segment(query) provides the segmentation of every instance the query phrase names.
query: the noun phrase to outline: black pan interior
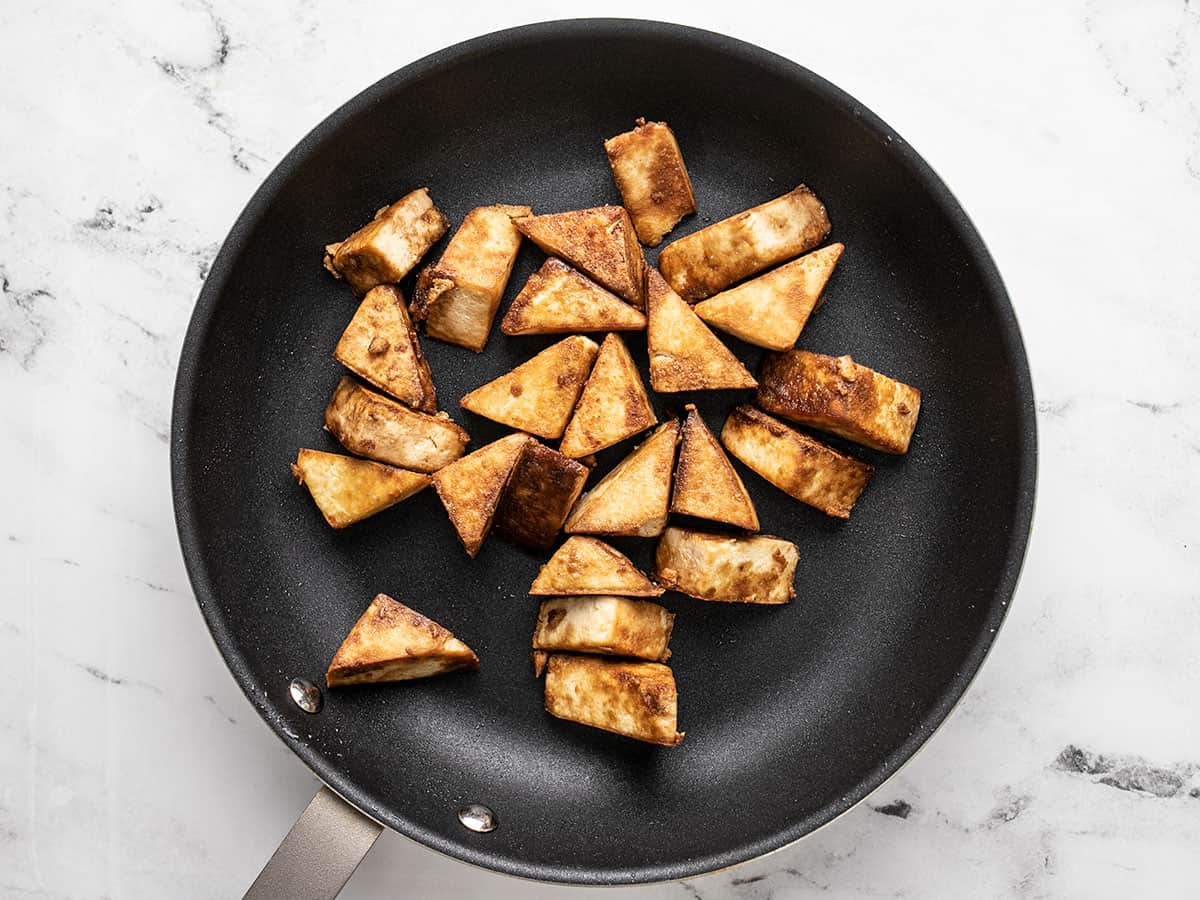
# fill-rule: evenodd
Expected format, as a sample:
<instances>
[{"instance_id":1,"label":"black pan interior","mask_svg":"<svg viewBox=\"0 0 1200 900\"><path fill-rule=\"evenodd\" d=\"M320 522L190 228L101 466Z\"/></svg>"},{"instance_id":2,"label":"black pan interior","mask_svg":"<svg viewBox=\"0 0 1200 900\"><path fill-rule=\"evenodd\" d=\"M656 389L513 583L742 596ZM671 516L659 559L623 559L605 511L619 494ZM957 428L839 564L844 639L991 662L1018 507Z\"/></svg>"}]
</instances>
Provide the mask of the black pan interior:
<instances>
[{"instance_id":1,"label":"black pan interior","mask_svg":"<svg viewBox=\"0 0 1200 900\"><path fill-rule=\"evenodd\" d=\"M793 63L731 39L678 26L622 21L575 21L528 27L481 38L408 66L355 98L305 138L268 179L232 229L200 297L180 364L172 445L175 496L182 543L200 606L236 678L271 727L324 780L378 821L455 857L518 875L569 882L628 882L670 879L734 864L800 837L858 801L909 757L946 715L981 663L1013 590L1028 534L1034 477L1032 394L1022 344L1003 285L977 234L946 188L902 139L850 97ZM767 531L799 544L798 598L784 609L708 604L669 593L663 601L678 614L673 661L686 740L677 750L657 749L549 718L527 659L536 602L525 594L541 559L495 540L468 562L432 490L343 533L331 532L287 471L298 447L338 449L321 428L322 409L340 373L330 351L356 306L350 292L321 269L321 247L363 223L381 205L422 184L456 223L475 205L504 201L552 211L619 201L600 143L639 117L669 120L681 143L701 209L672 238L806 182L824 200L846 253L799 346L854 358L923 389L925 402L910 454L898 458L849 449L877 465L878 474L848 523L829 520L739 467ZM321 713L307 716L287 699L294 675L318 681L341 638L375 592L388 592L450 627L480 653L482 670L419 683L328 693ZM550 344L549 339L504 337L496 330L484 355L425 340L442 406L469 429L477 448L503 431L458 409L457 398ZM695 398L714 432L743 393L655 398L661 415ZM462 829L455 812L466 800L488 803L499 815L500 829L482 836ZM523 247L505 304L544 257ZM619 547L647 567L653 542L629 540ZM755 371L760 351L728 341ZM646 347L640 334L629 341L644 369ZM628 444L601 457L601 472L628 450Z\"/></svg>"}]
</instances>

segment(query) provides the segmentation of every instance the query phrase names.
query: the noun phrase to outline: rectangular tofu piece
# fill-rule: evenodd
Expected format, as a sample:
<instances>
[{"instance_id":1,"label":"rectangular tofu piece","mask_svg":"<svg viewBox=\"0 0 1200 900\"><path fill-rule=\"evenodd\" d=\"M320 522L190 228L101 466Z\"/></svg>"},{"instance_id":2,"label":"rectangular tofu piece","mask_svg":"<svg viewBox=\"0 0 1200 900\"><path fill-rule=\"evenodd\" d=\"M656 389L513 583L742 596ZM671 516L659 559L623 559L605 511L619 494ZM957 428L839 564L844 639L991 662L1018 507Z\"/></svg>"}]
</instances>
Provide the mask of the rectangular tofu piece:
<instances>
[{"instance_id":1,"label":"rectangular tofu piece","mask_svg":"<svg viewBox=\"0 0 1200 900\"><path fill-rule=\"evenodd\" d=\"M493 522L493 531L505 539L536 550L548 550L554 543L568 514L582 490L589 473L587 467L534 440L529 440L517 460L496 510Z\"/></svg>"},{"instance_id":2,"label":"rectangular tofu piece","mask_svg":"<svg viewBox=\"0 0 1200 900\"><path fill-rule=\"evenodd\" d=\"M436 471L461 456L470 438L468 433L442 413L430 415L416 411L359 384L345 375L337 385L325 412L324 423L327 430L352 453L402 468L427 473Z\"/></svg>"},{"instance_id":3,"label":"rectangular tofu piece","mask_svg":"<svg viewBox=\"0 0 1200 900\"><path fill-rule=\"evenodd\" d=\"M513 217L530 215L529 206L494 205L474 209L468 214L437 263L425 268L420 275L411 309L414 317L425 320L426 333L431 337L479 352L484 349L502 296L510 276L521 241L521 235L512 221Z\"/></svg>"},{"instance_id":4,"label":"rectangular tofu piece","mask_svg":"<svg viewBox=\"0 0 1200 900\"><path fill-rule=\"evenodd\" d=\"M617 660L555 653L551 655L546 666L545 709L556 717L662 746L677 746L685 736L677 731L677 695L675 681L670 668L660 663Z\"/></svg>"},{"instance_id":5,"label":"rectangular tofu piece","mask_svg":"<svg viewBox=\"0 0 1200 900\"><path fill-rule=\"evenodd\" d=\"M640 241L647 246L658 246L662 239L684 216L696 212L696 207L692 187L678 144L672 131L665 122L647 122L639 117L635 129L606 140L604 145L618 190L625 208L631 216Z\"/></svg>"},{"instance_id":6,"label":"rectangular tofu piece","mask_svg":"<svg viewBox=\"0 0 1200 900\"><path fill-rule=\"evenodd\" d=\"M663 535L656 550L656 579L664 586L702 600L764 604L783 604L795 596L794 575L798 559L798 549L792 542L769 536L734 536L701 532L670 526Z\"/></svg>"},{"instance_id":7,"label":"rectangular tofu piece","mask_svg":"<svg viewBox=\"0 0 1200 900\"><path fill-rule=\"evenodd\" d=\"M665 279L678 294L690 303L712 295L734 283L811 250L825 240L832 227L823 203L805 186L801 185L785 195L710 225L665 247L659 256L658 267Z\"/></svg>"},{"instance_id":8,"label":"rectangular tofu piece","mask_svg":"<svg viewBox=\"0 0 1200 900\"><path fill-rule=\"evenodd\" d=\"M675 616L657 603L614 596L566 596L542 601L532 643L534 650L570 651L631 657L664 663L670 655L668 647Z\"/></svg>"},{"instance_id":9,"label":"rectangular tofu piece","mask_svg":"<svg viewBox=\"0 0 1200 900\"><path fill-rule=\"evenodd\" d=\"M324 265L336 277L345 279L356 295L361 296L377 285L398 282L413 269L428 250L439 240L449 227L449 220L434 205L427 188L419 188L393 204L379 210L372 221L341 242L327 245Z\"/></svg>"},{"instance_id":10,"label":"rectangular tofu piece","mask_svg":"<svg viewBox=\"0 0 1200 900\"><path fill-rule=\"evenodd\" d=\"M919 390L858 364L849 356L833 357L800 350L792 350L785 353L769 354L764 361L756 401L762 409L797 423L833 434L885 453L902 454L907 451L917 421L921 400Z\"/></svg>"},{"instance_id":11,"label":"rectangular tofu piece","mask_svg":"<svg viewBox=\"0 0 1200 900\"><path fill-rule=\"evenodd\" d=\"M791 496L833 517L848 519L854 505L873 475L874 467L846 455L790 428L768 415L744 404L734 409L727 419L721 434L722 441L731 454L769 482Z\"/></svg>"}]
</instances>

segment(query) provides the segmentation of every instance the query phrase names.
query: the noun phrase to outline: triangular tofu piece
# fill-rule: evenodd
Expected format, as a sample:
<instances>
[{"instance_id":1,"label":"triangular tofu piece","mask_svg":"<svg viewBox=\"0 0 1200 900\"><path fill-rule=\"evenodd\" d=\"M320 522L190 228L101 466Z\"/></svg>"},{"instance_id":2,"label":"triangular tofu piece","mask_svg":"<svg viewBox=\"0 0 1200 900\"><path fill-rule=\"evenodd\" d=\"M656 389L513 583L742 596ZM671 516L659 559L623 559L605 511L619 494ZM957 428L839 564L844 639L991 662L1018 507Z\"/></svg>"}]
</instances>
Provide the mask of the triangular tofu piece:
<instances>
[{"instance_id":1,"label":"triangular tofu piece","mask_svg":"<svg viewBox=\"0 0 1200 900\"><path fill-rule=\"evenodd\" d=\"M470 648L443 627L385 594L378 594L355 624L337 651L327 671L326 682L329 687L357 684L418 679L466 668L478 669L478 658Z\"/></svg>"},{"instance_id":2,"label":"triangular tofu piece","mask_svg":"<svg viewBox=\"0 0 1200 900\"><path fill-rule=\"evenodd\" d=\"M646 264L632 221L623 207L612 205L545 215L520 217L513 220L518 229L548 254L562 259L640 309L644 309Z\"/></svg>"},{"instance_id":3,"label":"triangular tofu piece","mask_svg":"<svg viewBox=\"0 0 1200 900\"><path fill-rule=\"evenodd\" d=\"M759 531L759 523L753 503L734 467L692 403L688 404L686 417L681 428L681 441L670 511L677 513L729 524L751 531Z\"/></svg>"},{"instance_id":4,"label":"triangular tofu piece","mask_svg":"<svg viewBox=\"0 0 1200 900\"><path fill-rule=\"evenodd\" d=\"M660 427L611 471L593 488L580 497L565 524L564 531L569 534L581 533L649 537L661 534L667 522L671 476L679 430L678 421L671 420Z\"/></svg>"},{"instance_id":5,"label":"triangular tofu piece","mask_svg":"<svg viewBox=\"0 0 1200 900\"><path fill-rule=\"evenodd\" d=\"M640 330L646 327L645 315L571 267L552 257L546 260L542 267L530 277L510 306L501 324L502 333L510 335L522 335L601 331Z\"/></svg>"},{"instance_id":6,"label":"triangular tofu piece","mask_svg":"<svg viewBox=\"0 0 1200 900\"><path fill-rule=\"evenodd\" d=\"M693 307L696 314L707 323L753 344L773 350L786 350L793 346L812 312L820 303L823 290L844 249L844 245L835 243L819 249L733 288L717 294Z\"/></svg>"},{"instance_id":7,"label":"triangular tofu piece","mask_svg":"<svg viewBox=\"0 0 1200 900\"><path fill-rule=\"evenodd\" d=\"M656 585L625 556L607 544L593 537L571 536L541 568L529 591L530 595L615 595L631 597L660 596L665 590Z\"/></svg>"},{"instance_id":8,"label":"triangular tofu piece","mask_svg":"<svg viewBox=\"0 0 1200 900\"><path fill-rule=\"evenodd\" d=\"M568 457L581 458L613 445L653 426L657 421L643 382L637 368L624 343L617 334L608 334L603 343L574 413L563 435L559 450Z\"/></svg>"},{"instance_id":9,"label":"triangular tofu piece","mask_svg":"<svg viewBox=\"0 0 1200 900\"><path fill-rule=\"evenodd\" d=\"M291 470L298 483L307 487L313 499L329 525L334 528L343 528L369 517L411 496L429 485L431 478L426 475L358 458L308 449L300 449Z\"/></svg>"},{"instance_id":10,"label":"triangular tofu piece","mask_svg":"<svg viewBox=\"0 0 1200 900\"><path fill-rule=\"evenodd\" d=\"M527 434L512 434L491 443L437 471L433 477L434 486L469 556L475 556L491 528L496 508L516 461L530 438Z\"/></svg>"},{"instance_id":11,"label":"triangular tofu piece","mask_svg":"<svg viewBox=\"0 0 1200 900\"><path fill-rule=\"evenodd\" d=\"M648 278L648 345L652 388L658 392L672 392L751 388L757 385L755 379L736 357L706 326L687 303L669 286L656 269L651 269Z\"/></svg>"},{"instance_id":12,"label":"triangular tofu piece","mask_svg":"<svg viewBox=\"0 0 1200 900\"><path fill-rule=\"evenodd\" d=\"M405 404L424 412L433 413L437 410L435 392L429 366L423 355L401 291L392 285L381 285L369 290L335 348L334 357L341 364Z\"/></svg>"},{"instance_id":13,"label":"triangular tofu piece","mask_svg":"<svg viewBox=\"0 0 1200 900\"><path fill-rule=\"evenodd\" d=\"M575 335L556 343L506 374L480 387L463 397L459 404L466 410L517 429L545 438L557 438L562 435L597 355L599 346L587 337Z\"/></svg>"}]
</instances>

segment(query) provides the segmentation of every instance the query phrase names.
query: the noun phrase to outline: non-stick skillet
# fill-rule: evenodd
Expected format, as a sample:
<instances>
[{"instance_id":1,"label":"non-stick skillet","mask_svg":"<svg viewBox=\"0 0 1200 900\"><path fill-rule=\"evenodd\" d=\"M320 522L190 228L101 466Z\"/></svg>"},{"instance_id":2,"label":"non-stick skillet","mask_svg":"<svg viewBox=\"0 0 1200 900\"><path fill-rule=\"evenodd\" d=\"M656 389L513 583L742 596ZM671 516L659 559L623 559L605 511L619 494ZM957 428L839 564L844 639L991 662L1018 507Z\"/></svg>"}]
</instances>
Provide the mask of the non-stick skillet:
<instances>
[{"instance_id":1,"label":"non-stick skillet","mask_svg":"<svg viewBox=\"0 0 1200 900\"><path fill-rule=\"evenodd\" d=\"M1034 402L1022 342L1003 284L980 238L946 187L906 142L853 98L788 60L733 39L671 24L583 19L516 28L460 44L409 65L355 97L305 137L268 178L232 228L199 298L182 352L175 397L172 448L174 498L181 541L197 600L234 677L269 725L333 792L320 795L257 884L257 895L332 896L374 838L380 823L454 857L505 873L560 882L610 884L674 879L735 864L794 841L851 807L905 762L948 714L980 666L1012 595L1029 533L1035 478ZM673 649L685 743L665 751L546 716L527 656L536 605L525 593L541 559L494 539L468 561L432 490L344 532L332 532L287 472L299 446L338 449L321 428L322 410L340 373L330 351L356 307L349 290L321 269L321 248L364 222L381 205L422 184L456 223L475 204L527 203L543 213L618 201L600 141L631 126L636 116L668 120L681 142L700 208L669 240L806 182L824 200L846 252L799 346L854 358L923 389L921 419L909 454L898 459L851 448L879 471L848 523L825 518L741 468L765 530L799 544L798 599L782 609L713 604L669 594L663 600L678 616ZM322 673L341 639L375 593L388 592L451 628L480 653L481 671L408 684L325 692ZM475 448L502 434L500 428L460 412L456 399L540 350L550 339L504 337L496 331L483 355L425 340L441 404L471 431ZM655 398L661 416L695 399L714 431L744 392ZM526 245L509 286L510 298L542 260L539 250ZM629 540L619 547L647 566L654 542ZM761 352L729 340L753 371ZM629 449L623 444L600 457L601 472ZM310 868L291 882L288 863ZM644 341L629 340L644 367Z\"/></svg>"}]
</instances>

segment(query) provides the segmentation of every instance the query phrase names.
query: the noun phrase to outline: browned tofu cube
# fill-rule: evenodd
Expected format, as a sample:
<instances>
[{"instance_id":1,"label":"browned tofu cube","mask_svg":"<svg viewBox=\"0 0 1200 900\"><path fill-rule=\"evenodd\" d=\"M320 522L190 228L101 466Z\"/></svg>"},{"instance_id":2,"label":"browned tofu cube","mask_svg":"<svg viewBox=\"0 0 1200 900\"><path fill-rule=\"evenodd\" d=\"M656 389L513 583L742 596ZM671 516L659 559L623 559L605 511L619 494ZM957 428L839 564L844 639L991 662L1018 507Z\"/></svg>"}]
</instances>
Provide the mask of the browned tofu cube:
<instances>
[{"instance_id":1,"label":"browned tofu cube","mask_svg":"<svg viewBox=\"0 0 1200 900\"><path fill-rule=\"evenodd\" d=\"M676 746L685 736L677 731L677 694L673 674L668 666L658 663L617 660L598 657L555 653L550 656L546 670L545 705L546 711L557 717L658 745Z\"/></svg>"},{"instance_id":2,"label":"browned tofu cube","mask_svg":"<svg viewBox=\"0 0 1200 900\"><path fill-rule=\"evenodd\" d=\"M855 503L873 475L873 466L841 453L807 436L797 432L759 410L743 405L732 411L725 424L721 438L729 452L762 477L791 496L833 517L847 519Z\"/></svg>"},{"instance_id":3,"label":"browned tofu cube","mask_svg":"<svg viewBox=\"0 0 1200 900\"><path fill-rule=\"evenodd\" d=\"M921 400L918 390L858 364L849 356L833 357L800 350L792 350L785 353L768 355L764 361L756 402L762 409L798 423L831 433L882 452L900 454L907 451L917 421Z\"/></svg>"},{"instance_id":4,"label":"browned tofu cube","mask_svg":"<svg viewBox=\"0 0 1200 900\"><path fill-rule=\"evenodd\" d=\"M568 538L540 570L529 591L530 595L590 595L615 594L627 596L659 596L665 591L651 582L628 558L612 547L595 538L576 535Z\"/></svg>"},{"instance_id":5,"label":"browned tofu cube","mask_svg":"<svg viewBox=\"0 0 1200 900\"><path fill-rule=\"evenodd\" d=\"M343 241L326 246L325 267L335 276L346 280L356 295L361 296L377 285L398 282L413 269L428 250L439 240L449 227L449 220L434 205L427 188L420 188L410 193L395 203L379 210L373 220Z\"/></svg>"},{"instance_id":6,"label":"browned tofu cube","mask_svg":"<svg viewBox=\"0 0 1200 900\"><path fill-rule=\"evenodd\" d=\"M671 655L668 647L675 616L657 603L615 596L568 596L553 598L542 602L533 638L534 650L586 652L629 657L664 662Z\"/></svg>"},{"instance_id":7,"label":"browned tofu cube","mask_svg":"<svg viewBox=\"0 0 1200 900\"><path fill-rule=\"evenodd\" d=\"M829 235L831 225L823 203L806 187L802 185L785 195L715 223L673 242L663 249L659 257L658 268L671 287L686 301L694 302L722 290L734 283L815 248Z\"/></svg>"},{"instance_id":8,"label":"browned tofu cube","mask_svg":"<svg viewBox=\"0 0 1200 900\"><path fill-rule=\"evenodd\" d=\"M798 549L792 542L769 536L734 536L701 532L671 526L663 534L656 551L656 578L664 586L703 600L765 604L784 604L795 596L794 575L798 559Z\"/></svg>"},{"instance_id":9,"label":"browned tofu cube","mask_svg":"<svg viewBox=\"0 0 1200 900\"><path fill-rule=\"evenodd\" d=\"M334 357L344 366L405 404L427 413L436 413L436 395L429 366L422 352L406 308L404 298L399 289L391 285L379 285L368 292L335 348Z\"/></svg>"},{"instance_id":10,"label":"browned tofu cube","mask_svg":"<svg viewBox=\"0 0 1200 900\"><path fill-rule=\"evenodd\" d=\"M605 147L616 184L642 243L651 246L658 246L662 239L683 217L696 211L692 187L678 144L673 133L666 123L638 119L636 128L606 140Z\"/></svg>"},{"instance_id":11,"label":"browned tofu cube","mask_svg":"<svg viewBox=\"0 0 1200 900\"><path fill-rule=\"evenodd\" d=\"M646 327L646 318L643 313L560 260L550 257L529 279L510 305L501 324L501 332L510 335L554 334L600 331L641 330Z\"/></svg>"},{"instance_id":12,"label":"browned tofu cube","mask_svg":"<svg viewBox=\"0 0 1200 900\"><path fill-rule=\"evenodd\" d=\"M496 534L508 540L536 550L548 550L554 543L564 521L582 490L589 471L585 466L534 440L530 440L525 446L514 467L495 513L493 528Z\"/></svg>"},{"instance_id":13,"label":"browned tofu cube","mask_svg":"<svg viewBox=\"0 0 1200 900\"><path fill-rule=\"evenodd\" d=\"M421 490L431 482L428 475L404 470L367 460L309 449L300 449L291 471L297 482L307 487L315 503L330 526L340 529L369 517L398 503Z\"/></svg>"},{"instance_id":14,"label":"browned tofu cube","mask_svg":"<svg viewBox=\"0 0 1200 900\"><path fill-rule=\"evenodd\" d=\"M425 321L426 333L431 337L481 352L487 343L494 318L514 264L522 237L512 221L513 217L530 215L531 209L526 206L493 205L474 209L468 214L437 263L424 269L419 278L412 308L414 316Z\"/></svg>"},{"instance_id":15,"label":"browned tofu cube","mask_svg":"<svg viewBox=\"0 0 1200 900\"><path fill-rule=\"evenodd\" d=\"M526 443L532 439L527 434L517 433L501 438L453 462L434 473L433 478L435 489L468 555L474 558L492 526L496 509L512 471Z\"/></svg>"}]
</instances>

